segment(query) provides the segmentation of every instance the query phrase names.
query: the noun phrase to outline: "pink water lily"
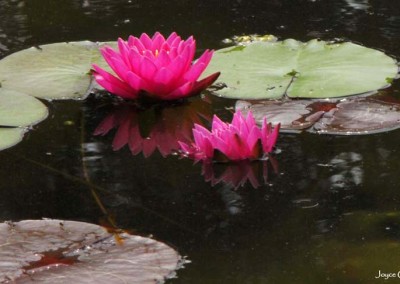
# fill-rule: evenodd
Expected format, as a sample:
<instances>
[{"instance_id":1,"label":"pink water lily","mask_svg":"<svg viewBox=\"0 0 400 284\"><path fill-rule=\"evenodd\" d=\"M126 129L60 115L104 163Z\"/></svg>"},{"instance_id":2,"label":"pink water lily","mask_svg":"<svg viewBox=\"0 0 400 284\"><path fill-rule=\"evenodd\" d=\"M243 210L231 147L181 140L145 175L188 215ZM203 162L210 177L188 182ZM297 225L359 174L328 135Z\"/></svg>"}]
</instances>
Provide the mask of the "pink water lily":
<instances>
[{"instance_id":1,"label":"pink water lily","mask_svg":"<svg viewBox=\"0 0 400 284\"><path fill-rule=\"evenodd\" d=\"M220 73L215 73L201 80L198 79L209 63L213 55L213 51L207 50L193 63L196 47L196 43L192 36L184 41L174 32L166 40L160 32L156 32L151 39L147 34L143 33L139 38L130 36L127 42L120 38L118 40L118 51L110 47L105 47L100 50L103 57L110 67L115 72L116 76L93 64L94 72L94 76L98 84L105 88L109 92L125 99L136 99L143 95L159 100L174 100L189 97L197 94L212 84L218 77Z\"/></svg>"},{"instance_id":2,"label":"pink water lily","mask_svg":"<svg viewBox=\"0 0 400 284\"><path fill-rule=\"evenodd\" d=\"M231 124L223 122L215 115L213 118L211 132L200 125L195 124L193 131L194 142L190 145L180 141L181 150L187 155L197 160L209 160L214 158L217 152L222 153L227 159L236 161L248 159L258 159L271 152L276 142L279 133L280 123L273 130L271 124L267 123L265 117L261 129L256 124L253 114L249 111L245 118L239 110L234 115Z\"/></svg>"}]
</instances>

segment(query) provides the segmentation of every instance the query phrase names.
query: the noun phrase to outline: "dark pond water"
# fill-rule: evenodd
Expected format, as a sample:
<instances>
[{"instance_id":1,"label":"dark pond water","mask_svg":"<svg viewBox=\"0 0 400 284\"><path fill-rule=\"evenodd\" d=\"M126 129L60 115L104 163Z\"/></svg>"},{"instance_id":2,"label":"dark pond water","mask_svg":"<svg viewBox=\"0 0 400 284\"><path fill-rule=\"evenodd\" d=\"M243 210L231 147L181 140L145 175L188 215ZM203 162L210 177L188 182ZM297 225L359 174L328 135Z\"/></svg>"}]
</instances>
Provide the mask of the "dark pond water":
<instances>
[{"instance_id":1,"label":"dark pond water","mask_svg":"<svg viewBox=\"0 0 400 284\"><path fill-rule=\"evenodd\" d=\"M106 224L112 219L118 227L132 230L143 235L150 235L173 246L193 262L167 283L383 283L383 278L375 279L379 272L398 273L400 260L400 130L367 136L339 137L308 134L293 135L281 134L277 146L279 150L273 163L244 165L232 170L220 165L211 170L173 155L163 157L155 147L158 143L162 153L169 150L171 135L185 134L185 122L202 120L216 113L229 120L232 101L205 96L211 104L198 99L189 105L128 115L126 119L137 120L141 133L151 133L154 142L143 142L138 155L133 156L127 145L116 151L112 150L113 138L119 133L113 130L103 136L93 134L98 126L107 116L127 111L113 108L106 102L89 99L85 101L49 101L50 117L28 133L22 143L0 153L0 220L17 220L47 217ZM267 1L223 0L194 1L182 0L159 1L119 0L3 0L0 4L0 57L33 45L74 40L112 40L133 34L176 31L185 37L194 34L200 51L206 48L221 48L223 38L244 34L274 34L280 39L293 38L305 41L313 38L349 40L382 50L398 59L400 55L400 0L271 0ZM249 182L237 189L223 181L216 183L218 177L240 177L240 173L251 174L251 169L261 185L256 189ZM387 90L392 96L399 97L400 85L398 81ZM102 201L108 215L102 211L94 195ZM214 173L214 185L208 180L210 171ZM390 283L400 283L396 275ZM269 174L265 182L262 172Z\"/></svg>"}]
</instances>

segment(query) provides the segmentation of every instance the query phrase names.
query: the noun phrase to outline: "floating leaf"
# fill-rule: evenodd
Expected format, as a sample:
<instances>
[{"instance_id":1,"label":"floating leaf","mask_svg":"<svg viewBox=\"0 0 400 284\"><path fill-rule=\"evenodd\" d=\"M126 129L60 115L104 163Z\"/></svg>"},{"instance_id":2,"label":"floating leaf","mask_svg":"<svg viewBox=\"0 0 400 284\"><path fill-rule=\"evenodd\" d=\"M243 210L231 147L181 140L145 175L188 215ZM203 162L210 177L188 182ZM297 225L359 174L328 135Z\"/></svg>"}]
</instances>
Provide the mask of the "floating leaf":
<instances>
[{"instance_id":1,"label":"floating leaf","mask_svg":"<svg viewBox=\"0 0 400 284\"><path fill-rule=\"evenodd\" d=\"M322 134L351 135L370 134L387 131L400 128L400 103L386 101L380 96L371 96L373 97L351 98L341 101L314 101L310 100L258 101L251 102L247 101L237 101L236 105L236 109L246 113L251 110L258 124L261 124L264 116L273 124L281 123L281 130L285 132L298 132L305 129L310 132Z\"/></svg>"},{"instance_id":2,"label":"floating leaf","mask_svg":"<svg viewBox=\"0 0 400 284\"><path fill-rule=\"evenodd\" d=\"M33 125L41 121L47 117L48 113L47 107L45 105L35 98L25 94L0 88L0 150L6 149L15 145L21 141L26 130L26 127Z\"/></svg>"},{"instance_id":3,"label":"floating leaf","mask_svg":"<svg viewBox=\"0 0 400 284\"><path fill-rule=\"evenodd\" d=\"M102 61L103 61L99 51L100 44L87 41L80 42L59 43L43 45L38 47L33 47L17 52L6 57L0 61L0 81L2 88L22 92L39 98L52 99L59 99L78 98L84 96L88 91L90 87L92 78L90 72L93 63L97 63L103 66Z\"/></svg>"},{"instance_id":4,"label":"floating leaf","mask_svg":"<svg viewBox=\"0 0 400 284\"><path fill-rule=\"evenodd\" d=\"M25 132L25 129L21 128L0 128L0 150L4 150L5 149L13 146L19 143L22 139Z\"/></svg>"},{"instance_id":5,"label":"floating leaf","mask_svg":"<svg viewBox=\"0 0 400 284\"><path fill-rule=\"evenodd\" d=\"M281 122L281 130L285 132L296 132L311 127L323 114L325 112L317 109L313 110L310 106L313 102L308 100L278 101L269 100L265 101L254 102L242 101L240 100L236 102L236 109L247 113L247 109L251 110L258 124L262 124L263 117L265 116L268 122L274 125L274 126Z\"/></svg>"},{"instance_id":6,"label":"floating leaf","mask_svg":"<svg viewBox=\"0 0 400 284\"><path fill-rule=\"evenodd\" d=\"M41 121L47 117L48 113L47 107L43 103L31 96L21 93L14 91L6 90L2 88L0 90L0 126L5 126L22 127L32 125L37 123Z\"/></svg>"},{"instance_id":7,"label":"floating leaf","mask_svg":"<svg viewBox=\"0 0 400 284\"><path fill-rule=\"evenodd\" d=\"M314 125L314 129L319 133L337 134L341 135L370 134L382 132L400 128L400 105L396 105L378 101L373 101L366 98L356 100L346 101L337 104L337 109L327 113Z\"/></svg>"},{"instance_id":8,"label":"floating leaf","mask_svg":"<svg viewBox=\"0 0 400 284\"><path fill-rule=\"evenodd\" d=\"M116 236L108 232L101 227L93 224L71 221L49 220L28 220L15 223L8 222L0 224L0 241L2 245L0 252L0 282L4 283L8 281L22 283L30 283L35 282L56 284L57 283L163 283L166 278L174 275L174 271L179 268L181 259L175 250L164 244L151 239L122 233Z\"/></svg>"},{"instance_id":9,"label":"floating leaf","mask_svg":"<svg viewBox=\"0 0 400 284\"><path fill-rule=\"evenodd\" d=\"M218 81L228 86L215 92L222 97L241 99L273 99L280 98L286 93L289 98L323 98L340 97L358 94L376 90L387 86L391 79L395 78L398 72L398 67L394 59L377 50L368 48L352 43L329 43L322 41L314 40L304 43L291 39L279 42L257 42L242 46L237 46L221 49L215 53L206 73L210 74L216 71L222 71Z\"/></svg>"}]
</instances>

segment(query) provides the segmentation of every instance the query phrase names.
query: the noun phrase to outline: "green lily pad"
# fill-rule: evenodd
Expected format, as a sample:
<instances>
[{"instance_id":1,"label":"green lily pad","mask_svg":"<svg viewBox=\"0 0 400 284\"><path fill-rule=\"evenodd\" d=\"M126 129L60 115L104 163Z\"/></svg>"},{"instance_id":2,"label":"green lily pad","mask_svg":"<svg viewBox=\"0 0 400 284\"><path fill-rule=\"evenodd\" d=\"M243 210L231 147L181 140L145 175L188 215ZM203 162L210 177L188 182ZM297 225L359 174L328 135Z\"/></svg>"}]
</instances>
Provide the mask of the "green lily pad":
<instances>
[{"instance_id":1,"label":"green lily pad","mask_svg":"<svg viewBox=\"0 0 400 284\"><path fill-rule=\"evenodd\" d=\"M0 126L21 127L29 126L37 123L41 121L47 117L48 113L47 107L41 102L35 98L31 96L21 93L15 91L5 90L1 88L0 91Z\"/></svg>"},{"instance_id":2,"label":"green lily pad","mask_svg":"<svg viewBox=\"0 0 400 284\"><path fill-rule=\"evenodd\" d=\"M0 150L2 150L13 146L21 141L27 129L27 127L35 124L46 118L48 114L48 109L44 104L34 97L18 92L7 90L0 88Z\"/></svg>"},{"instance_id":3,"label":"green lily pad","mask_svg":"<svg viewBox=\"0 0 400 284\"><path fill-rule=\"evenodd\" d=\"M17 144L22 140L25 130L26 129L20 128L0 128L0 150L3 150L11 147Z\"/></svg>"},{"instance_id":4,"label":"green lily pad","mask_svg":"<svg viewBox=\"0 0 400 284\"><path fill-rule=\"evenodd\" d=\"M102 65L103 60L99 51L101 44L88 41L81 42L59 43L44 45L37 47L33 47L17 52L6 57L0 61L0 83L2 88L16 91L28 94L39 98L50 99L60 99L81 98L87 94L91 86L92 77L90 73L93 62ZM108 43L108 45L114 45L117 43Z\"/></svg>"},{"instance_id":5,"label":"green lily pad","mask_svg":"<svg viewBox=\"0 0 400 284\"><path fill-rule=\"evenodd\" d=\"M206 73L221 72L218 82L223 83L227 86L215 92L219 96L238 99L277 99L286 95L292 98L327 98L348 96L377 90L386 87L398 75L398 67L395 60L380 51L364 47L350 42L342 43L329 43L322 41L314 40L304 43L291 39L278 42L255 42L247 45L224 48L216 51Z\"/></svg>"}]
</instances>

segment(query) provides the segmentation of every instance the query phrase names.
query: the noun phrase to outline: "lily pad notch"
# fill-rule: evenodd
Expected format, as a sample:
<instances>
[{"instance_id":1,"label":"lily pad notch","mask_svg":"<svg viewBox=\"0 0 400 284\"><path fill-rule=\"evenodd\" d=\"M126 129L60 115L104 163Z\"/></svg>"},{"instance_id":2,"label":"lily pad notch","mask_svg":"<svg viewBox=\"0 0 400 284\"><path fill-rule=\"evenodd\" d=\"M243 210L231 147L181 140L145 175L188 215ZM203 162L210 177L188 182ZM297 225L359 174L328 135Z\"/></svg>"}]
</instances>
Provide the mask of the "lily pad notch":
<instances>
[{"instance_id":1,"label":"lily pad notch","mask_svg":"<svg viewBox=\"0 0 400 284\"><path fill-rule=\"evenodd\" d=\"M45 119L48 115L48 109L42 102L35 98L26 94L15 91L7 90L0 87L0 150L2 150L14 146L22 140L25 132L27 132L29 128Z\"/></svg>"},{"instance_id":2,"label":"lily pad notch","mask_svg":"<svg viewBox=\"0 0 400 284\"><path fill-rule=\"evenodd\" d=\"M14 146L22 140L24 135L32 125L37 124L48 116L47 108L38 98L49 100L56 99L81 99L97 85L92 84L91 67L93 62L102 65L102 59L98 49L103 44L87 41L77 42L49 44L30 48L14 53L0 60L0 150ZM107 43L112 46L116 43Z\"/></svg>"},{"instance_id":3,"label":"lily pad notch","mask_svg":"<svg viewBox=\"0 0 400 284\"><path fill-rule=\"evenodd\" d=\"M291 39L277 42L256 42L245 45L229 47L216 51L212 60L206 71L206 75L218 70L222 72L217 82L223 83L228 87L215 91L216 95L227 98L242 99L279 99L285 96L289 98L335 98L366 93L384 88L390 85L391 81L398 76L399 69L396 60L377 50L364 47L350 42L340 43L333 43L317 40L312 40L305 43Z\"/></svg>"}]
</instances>

